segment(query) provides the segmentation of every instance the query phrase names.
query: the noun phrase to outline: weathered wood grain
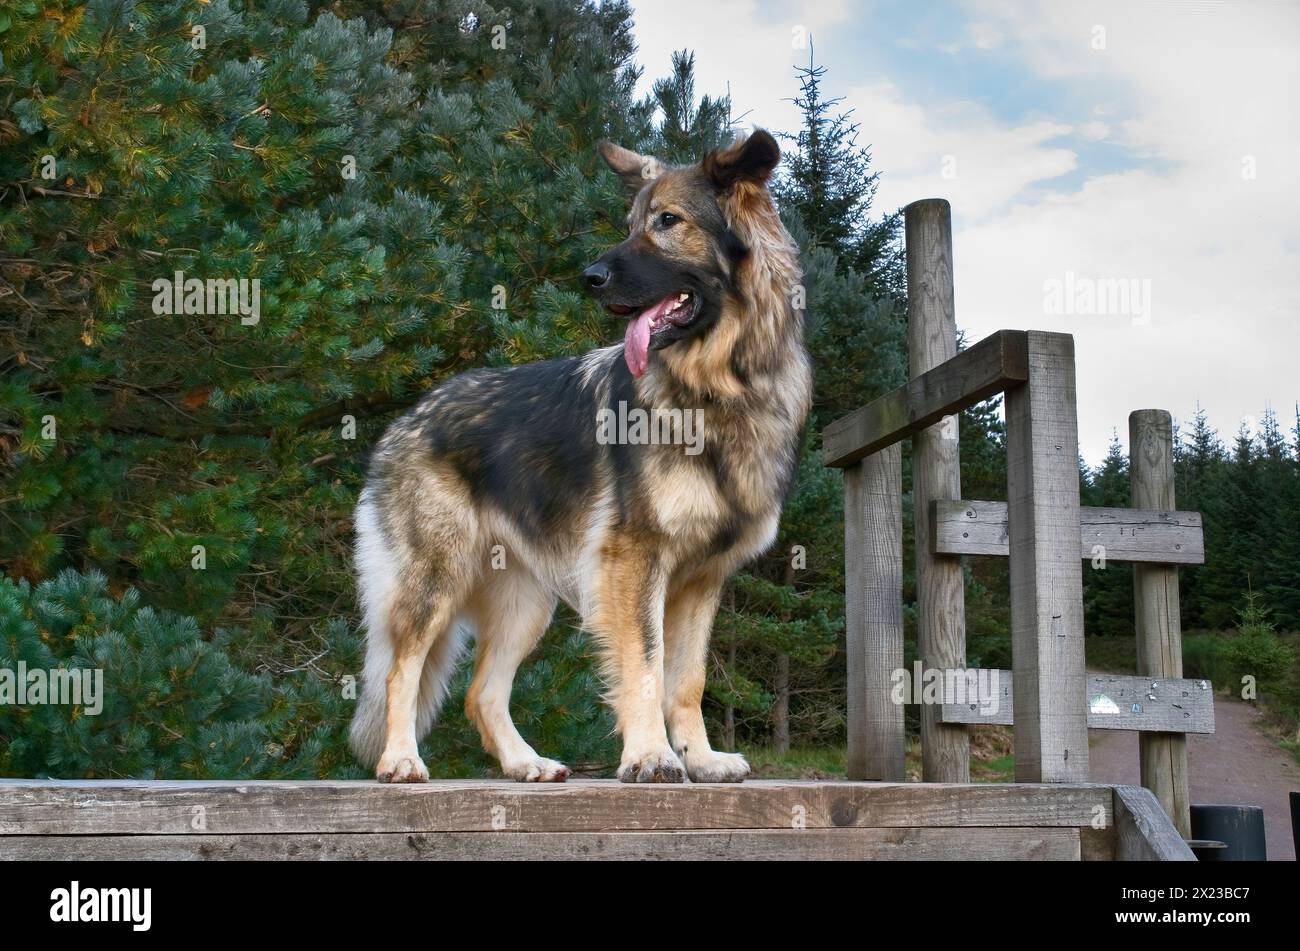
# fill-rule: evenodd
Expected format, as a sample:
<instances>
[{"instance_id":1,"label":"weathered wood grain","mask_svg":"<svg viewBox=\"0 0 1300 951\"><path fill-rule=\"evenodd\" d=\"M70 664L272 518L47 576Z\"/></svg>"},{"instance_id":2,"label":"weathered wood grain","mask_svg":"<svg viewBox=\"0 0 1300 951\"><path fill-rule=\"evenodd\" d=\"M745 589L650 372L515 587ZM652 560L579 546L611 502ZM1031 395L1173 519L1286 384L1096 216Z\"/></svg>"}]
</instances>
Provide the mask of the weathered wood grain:
<instances>
[{"instance_id":1,"label":"weathered wood grain","mask_svg":"<svg viewBox=\"0 0 1300 951\"><path fill-rule=\"evenodd\" d=\"M1026 379L1025 331L1003 330L996 332L897 389L829 424L823 432L823 463L829 467L846 467L939 421L1022 383Z\"/></svg>"},{"instance_id":2,"label":"weathered wood grain","mask_svg":"<svg viewBox=\"0 0 1300 951\"><path fill-rule=\"evenodd\" d=\"M112 836L18 836L0 839L0 860L656 860L908 860L1005 861L1034 860L1076 861L1081 859L1080 831L1073 828L915 828L761 831L534 833L411 833Z\"/></svg>"},{"instance_id":3,"label":"weathered wood grain","mask_svg":"<svg viewBox=\"0 0 1300 951\"><path fill-rule=\"evenodd\" d=\"M1087 692L1079 701L1087 712L1088 729L1130 730L1144 732L1214 733L1213 685L1207 680L1161 679L1137 676L1100 674L1087 676ZM940 705L939 719L948 723L1013 725L1014 705L1013 673L1002 669L998 674L998 710L988 713L977 703L952 703Z\"/></svg>"},{"instance_id":4,"label":"weathered wood grain","mask_svg":"<svg viewBox=\"0 0 1300 951\"><path fill-rule=\"evenodd\" d=\"M1029 331L1027 337L1029 382L1009 391L1006 398L1006 439L1008 463L1008 521L1015 708L1019 713L1014 735L1015 775L1019 782L1079 782L1089 777L1086 712L1076 699L1085 691L1081 563L1079 559L1080 517L1074 343L1069 335Z\"/></svg>"},{"instance_id":5,"label":"weathered wood grain","mask_svg":"<svg viewBox=\"0 0 1300 951\"><path fill-rule=\"evenodd\" d=\"M1091 562L1100 557L1107 562L1147 562L1165 564L1203 564L1205 559L1202 519L1200 513L1175 511L1094 507L1080 507L1081 530L1080 557ZM1007 504L1002 502L936 500L933 521L936 551L943 554L1008 556Z\"/></svg>"},{"instance_id":6,"label":"weathered wood grain","mask_svg":"<svg viewBox=\"0 0 1300 951\"><path fill-rule=\"evenodd\" d=\"M918 654L925 667L950 668L965 666L964 574L959 558L935 554L931 526L932 500L961 498L958 420L952 415L914 433L912 453L916 573L916 622ZM952 360L956 354L956 334L953 295L951 213L947 201L929 200L913 203L905 208L906 263L908 288L908 332L911 376L914 380ZM969 738L965 727L939 723L933 706L921 708L922 778L928 782L966 783L970 781Z\"/></svg>"},{"instance_id":7,"label":"weathered wood grain","mask_svg":"<svg viewBox=\"0 0 1300 951\"><path fill-rule=\"evenodd\" d=\"M1080 829L1081 861L1112 861L1116 858L1117 836L1113 824L1109 824L1108 818L1108 824L1102 828L1084 827Z\"/></svg>"},{"instance_id":8,"label":"weathered wood grain","mask_svg":"<svg viewBox=\"0 0 1300 951\"><path fill-rule=\"evenodd\" d=\"M847 776L855 780L904 781L906 742L903 706L892 701L892 672L904 666L901 446L894 444L844 471L846 572L845 583L847 687Z\"/></svg>"},{"instance_id":9,"label":"weathered wood grain","mask_svg":"<svg viewBox=\"0 0 1300 951\"><path fill-rule=\"evenodd\" d=\"M358 833L403 832L578 832L734 829L833 829L879 827L1022 826L1079 827L1091 823L1095 806L1111 807L1110 787L1089 785L1032 786L1008 784L970 785L834 782L750 781L743 784L639 785L589 779L554 785L472 780L389 786L368 782L173 782L0 780L0 837L18 835L92 835Z\"/></svg>"},{"instance_id":10,"label":"weathered wood grain","mask_svg":"<svg viewBox=\"0 0 1300 951\"><path fill-rule=\"evenodd\" d=\"M1134 565L1135 622L1138 674L1155 679L1182 677L1182 651L1178 568L1171 565ZM1172 509L1175 505L1172 420L1167 410L1136 410L1129 416L1131 500L1134 507ZM1185 731L1143 735L1139 737L1142 785L1152 790L1184 839L1191 836L1187 743Z\"/></svg>"},{"instance_id":11,"label":"weathered wood grain","mask_svg":"<svg viewBox=\"0 0 1300 951\"><path fill-rule=\"evenodd\" d=\"M1115 786L1113 811L1116 831L1116 861L1197 861L1196 857L1170 820L1151 791L1141 787L1127 786Z\"/></svg>"}]
</instances>

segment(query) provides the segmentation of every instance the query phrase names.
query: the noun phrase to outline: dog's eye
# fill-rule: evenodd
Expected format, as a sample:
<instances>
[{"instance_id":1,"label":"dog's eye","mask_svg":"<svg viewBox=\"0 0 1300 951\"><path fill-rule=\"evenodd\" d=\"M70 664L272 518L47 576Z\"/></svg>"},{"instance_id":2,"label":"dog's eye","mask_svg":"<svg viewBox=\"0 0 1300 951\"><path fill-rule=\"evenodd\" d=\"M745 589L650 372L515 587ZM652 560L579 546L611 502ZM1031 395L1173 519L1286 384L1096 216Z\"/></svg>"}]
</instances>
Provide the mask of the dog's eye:
<instances>
[{"instance_id":1,"label":"dog's eye","mask_svg":"<svg viewBox=\"0 0 1300 951\"><path fill-rule=\"evenodd\" d=\"M666 229L671 227L681 220L678 216L670 212L663 212L658 219L658 223L661 227Z\"/></svg>"}]
</instances>

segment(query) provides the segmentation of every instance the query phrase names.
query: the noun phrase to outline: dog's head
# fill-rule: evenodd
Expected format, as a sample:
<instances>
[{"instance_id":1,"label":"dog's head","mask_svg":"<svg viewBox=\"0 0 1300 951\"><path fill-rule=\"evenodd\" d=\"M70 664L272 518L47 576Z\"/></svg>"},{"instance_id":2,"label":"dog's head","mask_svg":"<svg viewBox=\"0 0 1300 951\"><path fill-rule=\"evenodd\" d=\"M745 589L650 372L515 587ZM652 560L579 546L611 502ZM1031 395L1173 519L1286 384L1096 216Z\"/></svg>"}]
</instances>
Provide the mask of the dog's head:
<instances>
[{"instance_id":1,"label":"dog's head","mask_svg":"<svg viewBox=\"0 0 1300 951\"><path fill-rule=\"evenodd\" d=\"M601 156L620 177L632 199L628 239L604 254L583 272L583 282L607 311L629 320L625 335L625 360L637 378L645 372L650 353L707 333L718 321L727 297L736 295L735 274L750 250L732 228L737 191L770 203L765 185L781 156L776 141L764 130L756 130L751 136L709 154L698 164L678 168L605 141L598 146Z\"/></svg>"}]
</instances>

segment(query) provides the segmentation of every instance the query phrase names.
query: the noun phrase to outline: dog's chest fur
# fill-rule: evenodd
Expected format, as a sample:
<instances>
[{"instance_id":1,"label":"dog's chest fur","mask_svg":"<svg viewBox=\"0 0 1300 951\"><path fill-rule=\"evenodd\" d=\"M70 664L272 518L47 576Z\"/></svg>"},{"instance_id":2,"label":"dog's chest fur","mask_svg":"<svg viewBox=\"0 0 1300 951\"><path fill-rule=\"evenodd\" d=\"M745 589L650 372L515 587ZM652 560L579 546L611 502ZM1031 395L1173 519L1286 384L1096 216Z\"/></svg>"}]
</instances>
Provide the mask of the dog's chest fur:
<instances>
[{"instance_id":1,"label":"dog's chest fur","mask_svg":"<svg viewBox=\"0 0 1300 951\"><path fill-rule=\"evenodd\" d=\"M723 556L730 552L743 561L767 548L773 540L782 505L792 483L799 459L809 386L803 360L797 360L784 380L774 381L745 401L704 402L701 408L701 448L697 455L688 455L682 446L658 446L641 473L656 529L696 555Z\"/></svg>"}]
</instances>

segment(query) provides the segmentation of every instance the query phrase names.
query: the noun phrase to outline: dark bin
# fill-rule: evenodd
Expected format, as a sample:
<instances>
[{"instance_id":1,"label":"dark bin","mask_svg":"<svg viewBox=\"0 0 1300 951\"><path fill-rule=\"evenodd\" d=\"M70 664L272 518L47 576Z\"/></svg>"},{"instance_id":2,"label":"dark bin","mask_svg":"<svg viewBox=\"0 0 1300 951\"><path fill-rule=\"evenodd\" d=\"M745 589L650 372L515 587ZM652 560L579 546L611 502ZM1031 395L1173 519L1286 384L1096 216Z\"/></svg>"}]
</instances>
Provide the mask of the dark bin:
<instances>
[{"instance_id":1,"label":"dark bin","mask_svg":"<svg viewBox=\"0 0 1300 951\"><path fill-rule=\"evenodd\" d=\"M1267 859L1263 809L1257 806L1237 805L1191 805L1190 810L1192 839L1224 842L1226 848L1197 850L1198 858L1202 861L1262 861Z\"/></svg>"}]
</instances>

